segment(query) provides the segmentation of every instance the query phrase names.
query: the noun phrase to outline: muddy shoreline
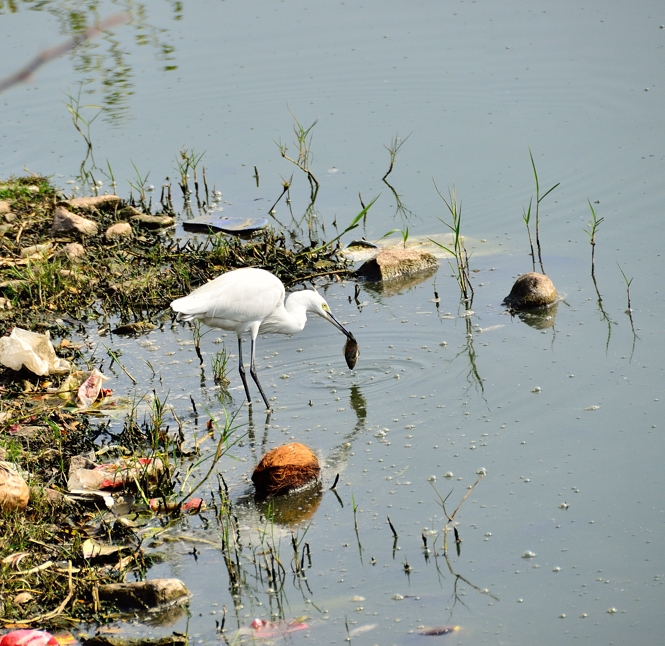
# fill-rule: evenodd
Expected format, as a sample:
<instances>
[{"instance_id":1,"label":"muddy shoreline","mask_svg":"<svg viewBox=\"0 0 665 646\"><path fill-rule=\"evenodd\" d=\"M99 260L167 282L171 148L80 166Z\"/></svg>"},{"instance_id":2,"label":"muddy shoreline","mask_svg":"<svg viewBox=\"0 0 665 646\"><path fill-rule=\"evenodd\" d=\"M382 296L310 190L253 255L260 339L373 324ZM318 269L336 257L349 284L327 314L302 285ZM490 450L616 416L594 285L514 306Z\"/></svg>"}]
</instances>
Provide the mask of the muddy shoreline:
<instances>
[{"instance_id":1,"label":"muddy shoreline","mask_svg":"<svg viewBox=\"0 0 665 646\"><path fill-rule=\"evenodd\" d=\"M114 195L81 199L67 198L46 177L22 177L0 182L0 336L7 336L16 327L42 334L48 333L58 358L71 363L69 374L37 375L28 370L0 367L0 455L29 486L30 498L26 508L1 510L0 627L69 630L82 624L103 624L123 616L123 599L99 595L104 586L143 579L157 555L146 555L145 545L160 529L182 513L198 513L194 488L178 491L172 479L176 471L186 471L199 450L183 449L182 432L165 422L162 403L153 399L150 414L141 419L134 408L129 409L122 432L109 439L103 401L112 402L112 393L101 390L94 405L82 408L77 392L102 358L90 358L84 343L88 329L108 336L109 355L113 361L113 333L139 335L156 327L175 324L168 303L224 271L241 266L261 267L275 273L288 286L352 273L337 244L304 244L287 232L269 227L244 238L220 234L180 240L174 234L174 224L182 218L167 207L153 215L144 203L123 200ZM83 495L72 494L72 475L83 463L87 472L106 467L118 479L110 490ZM215 443L213 465L232 445L232 421L209 421L209 432ZM159 461L160 469L150 473L138 460ZM138 611L148 611L150 603L146 601ZM81 375L72 383L72 372Z\"/></svg>"}]
</instances>

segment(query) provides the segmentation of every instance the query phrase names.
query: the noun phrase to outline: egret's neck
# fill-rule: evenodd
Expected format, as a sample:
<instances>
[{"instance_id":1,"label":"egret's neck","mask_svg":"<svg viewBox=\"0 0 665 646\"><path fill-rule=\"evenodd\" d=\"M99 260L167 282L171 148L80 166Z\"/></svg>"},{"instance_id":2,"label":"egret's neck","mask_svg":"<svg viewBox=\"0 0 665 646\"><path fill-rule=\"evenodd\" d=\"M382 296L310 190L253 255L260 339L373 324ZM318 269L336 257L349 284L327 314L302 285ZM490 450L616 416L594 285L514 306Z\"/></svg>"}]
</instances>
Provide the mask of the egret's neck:
<instances>
[{"instance_id":1,"label":"egret's neck","mask_svg":"<svg viewBox=\"0 0 665 646\"><path fill-rule=\"evenodd\" d=\"M284 305L263 321L260 327L260 333L269 333L294 334L302 331L306 324L309 299L306 291L295 292L288 296Z\"/></svg>"}]
</instances>

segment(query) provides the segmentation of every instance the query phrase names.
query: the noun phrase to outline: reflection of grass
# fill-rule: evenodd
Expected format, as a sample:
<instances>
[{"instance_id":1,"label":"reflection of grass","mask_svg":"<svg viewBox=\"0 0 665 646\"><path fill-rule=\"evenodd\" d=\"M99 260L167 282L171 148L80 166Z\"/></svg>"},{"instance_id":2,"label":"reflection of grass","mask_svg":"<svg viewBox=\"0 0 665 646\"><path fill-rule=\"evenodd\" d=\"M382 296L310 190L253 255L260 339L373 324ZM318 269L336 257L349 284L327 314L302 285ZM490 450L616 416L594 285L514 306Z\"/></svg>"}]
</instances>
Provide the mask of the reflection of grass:
<instances>
[{"instance_id":1,"label":"reflection of grass","mask_svg":"<svg viewBox=\"0 0 665 646\"><path fill-rule=\"evenodd\" d=\"M452 490L444 499L439 493L435 486L430 482L436 493L439 499L439 503L447 519L444 529L444 543L443 547L444 555L448 555L448 533L452 527L454 533L457 552L458 556L460 555L462 541L454 519L460 510L463 504L479 482L485 477L485 469L479 469L477 472L479 476L475 483L469 488L452 514L448 514L446 507L446 503L452 492Z\"/></svg>"},{"instance_id":2,"label":"reflection of grass","mask_svg":"<svg viewBox=\"0 0 665 646\"><path fill-rule=\"evenodd\" d=\"M467 380L469 387L475 384L476 388L480 390L482 396L484 393L484 387L483 380L480 376L476 362L477 356L474 344L474 333L470 316L465 316L466 338L466 343L459 352L452 360L453 361L462 355L466 355L468 359L469 365L467 373Z\"/></svg>"}]
</instances>

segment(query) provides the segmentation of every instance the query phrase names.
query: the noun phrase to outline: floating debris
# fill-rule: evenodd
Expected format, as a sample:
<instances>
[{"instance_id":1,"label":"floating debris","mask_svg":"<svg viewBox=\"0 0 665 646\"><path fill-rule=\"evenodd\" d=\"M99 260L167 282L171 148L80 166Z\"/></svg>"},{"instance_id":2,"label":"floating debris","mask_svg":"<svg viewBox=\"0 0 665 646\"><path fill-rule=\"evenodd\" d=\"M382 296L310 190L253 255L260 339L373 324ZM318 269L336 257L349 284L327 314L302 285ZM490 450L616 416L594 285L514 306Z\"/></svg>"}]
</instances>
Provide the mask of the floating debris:
<instances>
[{"instance_id":1,"label":"floating debris","mask_svg":"<svg viewBox=\"0 0 665 646\"><path fill-rule=\"evenodd\" d=\"M444 626L440 627L429 628L421 631L420 630L420 634L428 636L439 636L451 634L457 632L461 629L460 626Z\"/></svg>"},{"instance_id":2,"label":"floating debris","mask_svg":"<svg viewBox=\"0 0 665 646\"><path fill-rule=\"evenodd\" d=\"M353 240L347 245L347 249L355 247L359 247L373 249L377 249L378 245L363 239L359 240Z\"/></svg>"},{"instance_id":3,"label":"floating debris","mask_svg":"<svg viewBox=\"0 0 665 646\"><path fill-rule=\"evenodd\" d=\"M289 621L282 621L274 622L258 618L254 619L248 627L242 628L238 631L238 636L246 635L250 635L254 638L269 639L280 637L293 632L309 628L309 627L304 621L305 617L300 617Z\"/></svg>"},{"instance_id":4,"label":"floating debris","mask_svg":"<svg viewBox=\"0 0 665 646\"><path fill-rule=\"evenodd\" d=\"M149 500L150 509L155 513L171 513L179 510L181 513L196 513L206 508L205 502L200 498L193 498L182 504L175 501L164 501L163 499L153 498Z\"/></svg>"},{"instance_id":5,"label":"floating debris","mask_svg":"<svg viewBox=\"0 0 665 646\"><path fill-rule=\"evenodd\" d=\"M378 624L368 624L355 628L349 632L348 636L351 638L356 637L360 635L370 631L376 628Z\"/></svg>"},{"instance_id":6,"label":"floating debris","mask_svg":"<svg viewBox=\"0 0 665 646\"><path fill-rule=\"evenodd\" d=\"M264 218L227 218L229 217L216 218L204 217L189 221L183 222L183 229L188 232L214 234L220 232L237 235L249 234L264 229L268 226L268 220Z\"/></svg>"}]
</instances>

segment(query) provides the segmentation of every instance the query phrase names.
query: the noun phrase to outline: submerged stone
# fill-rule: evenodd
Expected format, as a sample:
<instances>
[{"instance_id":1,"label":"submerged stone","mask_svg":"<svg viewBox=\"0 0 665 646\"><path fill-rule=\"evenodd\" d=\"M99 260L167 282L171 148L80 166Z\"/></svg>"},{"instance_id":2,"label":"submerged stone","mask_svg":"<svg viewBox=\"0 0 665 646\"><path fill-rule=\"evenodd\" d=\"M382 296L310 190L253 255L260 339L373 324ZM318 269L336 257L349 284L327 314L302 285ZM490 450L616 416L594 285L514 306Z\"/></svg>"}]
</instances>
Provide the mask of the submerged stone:
<instances>
[{"instance_id":1,"label":"submerged stone","mask_svg":"<svg viewBox=\"0 0 665 646\"><path fill-rule=\"evenodd\" d=\"M139 227L152 230L172 227L175 225L175 221L173 217L162 215L150 215L139 213L138 214L132 215L130 219L138 224Z\"/></svg>"},{"instance_id":2,"label":"submerged stone","mask_svg":"<svg viewBox=\"0 0 665 646\"><path fill-rule=\"evenodd\" d=\"M121 606L133 608L153 608L167 604L171 604L186 599L190 594L184 583L180 580L175 578L164 578L138 582L108 584L99 586L99 600L109 600Z\"/></svg>"},{"instance_id":3,"label":"submerged stone","mask_svg":"<svg viewBox=\"0 0 665 646\"><path fill-rule=\"evenodd\" d=\"M519 277L514 284L508 296L504 299L503 303L508 306L514 309L529 309L549 306L553 304L557 301L558 297L557 291L550 278L543 274L534 272L530 272Z\"/></svg>"},{"instance_id":4,"label":"submerged stone","mask_svg":"<svg viewBox=\"0 0 665 646\"><path fill-rule=\"evenodd\" d=\"M147 636L139 637L125 637L117 635L105 634L98 634L90 638L83 641L84 646L187 646L188 642L187 636L183 634L175 634L163 637L151 637Z\"/></svg>"}]
</instances>

